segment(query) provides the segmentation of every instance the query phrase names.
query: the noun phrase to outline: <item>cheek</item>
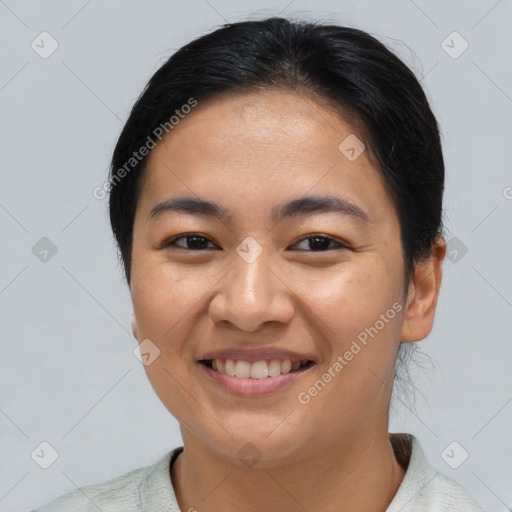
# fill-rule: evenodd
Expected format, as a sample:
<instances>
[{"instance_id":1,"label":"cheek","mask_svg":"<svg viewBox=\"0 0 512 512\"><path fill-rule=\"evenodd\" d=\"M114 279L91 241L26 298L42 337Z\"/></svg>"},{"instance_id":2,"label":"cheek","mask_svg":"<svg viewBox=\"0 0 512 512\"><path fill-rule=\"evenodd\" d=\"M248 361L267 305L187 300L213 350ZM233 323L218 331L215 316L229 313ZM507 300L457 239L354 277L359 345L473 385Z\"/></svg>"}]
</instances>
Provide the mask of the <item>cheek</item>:
<instances>
[{"instance_id":1,"label":"cheek","mask_svg":"<svg viewBox=\"0 0 512 512\"><path fill-rule=\"evenodd\" d=\"M212 287L219 281L219 275L225 273L225 270L213 267L209 269L201 265L184 267L164 261L160 258L148 258L133 276L131 292L134 311L138 326L138 336L140 340L148 338L158 346L164 356L189 358L197 338L195 331L202 321Z\"/></svg>"},{"instance_id":2,"label":"cheek","mask_svg":"<svg viewBox=\"0 0 512 512\"><path fill-rule=\"evenodd\" d=\"M134 310L138 325L139 337L148 338L158 344L163 341L166 335L191 308L193 302L192 291L190 287L186 285L186 281L182 274L175 270L171 272L169 267L161 264L147 264L143 266L139 265L137 272L133 274L132 279L131 293Z\"/></svg>"},{"instance_id":3,"label":"cheek","mask_svg":"<svg viewBox=\"0 0 512 512\"><path fill-rule=\"evenodd\" d=\"M337 344L344 345L355 337L366 328L375 323L381 313L385 313L399 297L400 283L396 283L397 277L388 270L378 254L360 258L358 262L354 261L328 272L324 269L320 272L301 275L301 288L303 297L307 297L307 303L310 308L326 327L326 335L331 339L338 340Z\"/></svg>"},{"instance_id":4,"label":"cheek","mask_svg":"<svg viewBox=\"0 0 512 512\"><path fill-rule=\"evenodd\" d=\"M329 347L329 359L323 363L321 379L330 383L319 394L319 399L312 400L312 409L323 415L329 415L333 425L333 432L345 428L348 416L354 419L363 417L377 403L383 403L381 398L391 390L396 347L400 330L401 314L395 310L400 307L400 279L386 268L382 260L377 255L367 258L368 265L353 265L330 275L327 279L303 282L311 309L316 315L315 324L321 328L325 337L324 345ZM316 387L319 375L315 375L307 385ZM336 408L328 406L326 413L326 404L336 404Z\"/></svg>"},{"instance_id":5,"label":"cheek","mask_svg":"<svg viewBox=\"0 0 512 512\"><path fill-rule=\"evenodd\" d=\"M131 292L134 311L137 321L139 341L150 340L158 349L158 356L149 364L143 367L156 394L173 415L184 407L188 398L180 392L184 388L181 383L186 381L188 369L181 364L184 341L189 337L189 324L187 315L192 313L193 306L197 301L194 295L194 287L187 286L187 280L175 267L171 273L170 266L157 262L146 261L144 265L139 265L138 270L133 276Z\"/></svg>"}]
</instances>

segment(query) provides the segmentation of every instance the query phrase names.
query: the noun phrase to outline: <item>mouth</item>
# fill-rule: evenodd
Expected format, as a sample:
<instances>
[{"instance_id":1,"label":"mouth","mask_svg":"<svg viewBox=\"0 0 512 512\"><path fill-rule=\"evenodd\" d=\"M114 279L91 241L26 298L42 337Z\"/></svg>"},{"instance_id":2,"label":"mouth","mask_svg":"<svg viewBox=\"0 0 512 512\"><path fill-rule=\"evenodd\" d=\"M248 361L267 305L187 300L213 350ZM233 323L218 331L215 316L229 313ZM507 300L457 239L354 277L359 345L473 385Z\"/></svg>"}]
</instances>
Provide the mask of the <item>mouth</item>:
<instances>
[{"instance_id":1,"label":"mouth","mask_svg":"<svg viewBox=\"0 0 512 512\"><path fill-rule=\"evenodd\" d=\"M304 359L295 361L288 359L266 359L252 362L241 360L224 358L224 359L217 358L215 359L203 359L198 362L214 372L226 375L240 379L252 379L259 380L276 378L282 375L301 372L306 370L315 365L315 361Z\"/></svg>"}]
</instances>

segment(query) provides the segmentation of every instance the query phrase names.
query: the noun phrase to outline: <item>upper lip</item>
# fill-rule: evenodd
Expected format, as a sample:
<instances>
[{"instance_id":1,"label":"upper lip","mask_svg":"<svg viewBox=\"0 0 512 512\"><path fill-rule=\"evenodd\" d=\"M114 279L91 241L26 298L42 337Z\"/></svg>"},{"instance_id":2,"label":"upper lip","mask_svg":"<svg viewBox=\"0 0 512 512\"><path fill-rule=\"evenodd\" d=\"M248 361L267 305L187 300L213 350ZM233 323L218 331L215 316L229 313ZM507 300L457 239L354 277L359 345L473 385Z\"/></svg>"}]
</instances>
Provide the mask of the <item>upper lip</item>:
<instances>
[{"instance_id":1,"label":"upper lip","mask_svg":"<svg viewBox=\"0 0 512 512\"><path fill-rule=\"evenodd\" d=\"M295 352L285 349L280 349L275 347L243 348L238 347L236 348L228 348L212 350L204 353L198 360L222 359L243 360L241 361L253 362L276 359L279 360L291 360L292 362L306 360L315 362L315 358L311 354Z\"/></svg>"}]
</instances>

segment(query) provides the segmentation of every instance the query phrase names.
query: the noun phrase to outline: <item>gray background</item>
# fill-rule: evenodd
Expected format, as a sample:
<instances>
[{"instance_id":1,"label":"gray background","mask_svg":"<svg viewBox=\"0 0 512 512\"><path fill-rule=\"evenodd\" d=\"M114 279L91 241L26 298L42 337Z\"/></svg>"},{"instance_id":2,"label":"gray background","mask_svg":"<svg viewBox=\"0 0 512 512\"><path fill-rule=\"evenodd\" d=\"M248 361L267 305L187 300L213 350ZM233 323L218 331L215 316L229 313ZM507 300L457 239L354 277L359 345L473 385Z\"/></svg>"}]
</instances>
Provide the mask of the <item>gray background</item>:
<instances>
[{"instance_id":1,"label":"gray background","mask_svg":"<svg viewBox=\"0 0 512 512\"><path fill-rule=\"evenodd\" d=\"M399 54L422 81L441 125L447 170L445 212L450 254L444 265L444 279L433 333L418 345L434 361L434 370L420 368L413 374L418 391L415 410L400 402L389 431L411 432L419 438L432 465L461 483L487 511L508 511L512 505L512 443L510 438L512 414L511 344L512 282L511 262L512 181L511 163L512 75L511 71L512 1L385 1L271 1L191 0L186 2L73 0L65 2L0 0L0 106L1 176L0 199L0 337L0 511L27 511L79 486L96 483L150 463L181 443L178 425L154 394L140 362L132 355L136 344L130 329L131 303L118 262L107 218L106 201L94 199L92 191L106 180L109 158L129 110L151 75L177 47L225 22L278 14L318 18L367 30ZM50 443L60 455L48 469L42 469L30 455L44 441ZM40 33L46 31L58 42L58 49L45 60L30 46L33 41L48 52L52 42ZM455 470L445 461L460 461L465 449L470 457ZM44 236L56 246L58 252L45 254ZM456 58L465 42L452 32L457 31L468 44L467 50Z\"/></svg>"}]
</instances>

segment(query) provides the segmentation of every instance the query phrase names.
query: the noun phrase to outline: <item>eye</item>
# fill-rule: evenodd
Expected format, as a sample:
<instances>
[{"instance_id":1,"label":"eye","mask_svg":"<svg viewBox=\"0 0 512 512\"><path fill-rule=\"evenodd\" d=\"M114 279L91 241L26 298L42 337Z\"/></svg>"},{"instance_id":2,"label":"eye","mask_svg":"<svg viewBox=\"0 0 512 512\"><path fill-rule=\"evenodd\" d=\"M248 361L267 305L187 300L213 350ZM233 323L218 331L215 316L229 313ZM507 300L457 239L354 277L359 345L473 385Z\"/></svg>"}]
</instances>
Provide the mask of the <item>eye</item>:
<instances>
[{"instance_id":1,"label":"eye","mask_svg":"<svg viewBox=\"0 0 512 512\"><path fill-rule=\"evenodd\" d=\"M191 233L175 237L165 243L163 247L178 247L189 250L200 251L211 248L215 248L215 245L207 238L197 233ZM304 244L304 242L309 243L305 250L309 250L313 252L324 252L330 249L345 248L349 249L347 245L330 237L319 235L312 236L306 237L294 245ZM208 243L212 244L212 247L207 247ZM178 243L181 239L185 242ZM334 247L330 246L334 243Z\"/></svg>"},{"instance_id":2,"label":"eye","mask_svg":"<svg viewBox=\"0 0 512 512\"><path fill-rule=\"evenodd\" d=\"M323 252L329 249L329 245L332 243L336 245L333 249L340 248L345 248L349 249L347 245L332 238L320 235L313 235L315 236L310 236L303 239L298 244L308 242L308 246L305 250L311 250L314 252Z\"/></svg>"},{"instance_id":3,"label":"eye","mask_svg":"<svg viewBox=\"0 0 512 512\"><path fill-rule=\"evenodd\" d=\"M209 239L199 234L195 233L191 233L189 234L181 235L170 240L164 243L164 247L171 247L175 246L191 250L199 250L208 249L209 248L204 246L209 242L213 244ZM184 245L179 244L176 242L180 240L185 240Z\"/></svg>"}]
</instances>

